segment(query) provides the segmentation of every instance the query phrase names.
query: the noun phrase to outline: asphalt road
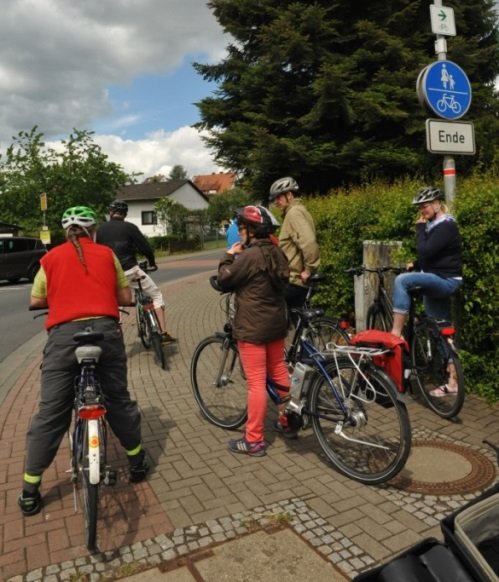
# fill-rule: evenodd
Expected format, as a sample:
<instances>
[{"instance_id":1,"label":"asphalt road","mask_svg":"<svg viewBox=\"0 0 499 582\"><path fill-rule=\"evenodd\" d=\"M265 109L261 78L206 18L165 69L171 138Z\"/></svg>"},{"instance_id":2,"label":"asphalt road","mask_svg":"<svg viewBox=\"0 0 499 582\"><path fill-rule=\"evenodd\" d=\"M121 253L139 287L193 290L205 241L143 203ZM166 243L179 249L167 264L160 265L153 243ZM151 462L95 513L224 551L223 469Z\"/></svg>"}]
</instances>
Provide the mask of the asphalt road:
<instances>
[{"instance_id":1,"label":"asphalt road","mask_svg":"<svg viewBox=\"0 0 499 582\"><path fill-rule=\"evenodd\" d=\"M4 361L10 354L38 333L43 330L44 318L40 317L34 319L34 313L28 311L31 284L26 281L14 285L2 280L0 284L0 362ZM197 254L158 259L159 270L150 274L158 285L173 281L200 272L213 270L215 262L223 255L223 248L215 251L207 251Z\"/></svg>"}]
</instances>

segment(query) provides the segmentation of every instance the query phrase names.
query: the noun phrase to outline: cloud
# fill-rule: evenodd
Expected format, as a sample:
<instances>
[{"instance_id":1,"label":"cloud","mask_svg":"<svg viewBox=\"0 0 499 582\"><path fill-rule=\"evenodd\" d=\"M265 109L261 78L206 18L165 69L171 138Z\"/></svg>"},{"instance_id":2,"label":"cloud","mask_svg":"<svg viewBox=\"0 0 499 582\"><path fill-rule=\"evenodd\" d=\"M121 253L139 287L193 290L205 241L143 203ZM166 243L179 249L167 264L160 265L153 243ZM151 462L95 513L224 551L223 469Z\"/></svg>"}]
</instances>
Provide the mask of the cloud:
<instances>
[{"instance_id":1,"label":"cloud","mask_svg":"<svg viewBox=\"0 0 499 582\"><path fill-rule=\"evenodd\" d=\"M30 130L35 124L47 136L67 134L74 128L88 128L93 119L110 115L112 111L107 89L113 85L127 85L140 74L165 74L179 66L187 55L205 55L208 62L220 60L227 42L219 26L204 0L86 0L82 2L69 2L65 0L3 0L0 24L0 142L6 143L21 130Z\"/></svg>"}]
</instances>

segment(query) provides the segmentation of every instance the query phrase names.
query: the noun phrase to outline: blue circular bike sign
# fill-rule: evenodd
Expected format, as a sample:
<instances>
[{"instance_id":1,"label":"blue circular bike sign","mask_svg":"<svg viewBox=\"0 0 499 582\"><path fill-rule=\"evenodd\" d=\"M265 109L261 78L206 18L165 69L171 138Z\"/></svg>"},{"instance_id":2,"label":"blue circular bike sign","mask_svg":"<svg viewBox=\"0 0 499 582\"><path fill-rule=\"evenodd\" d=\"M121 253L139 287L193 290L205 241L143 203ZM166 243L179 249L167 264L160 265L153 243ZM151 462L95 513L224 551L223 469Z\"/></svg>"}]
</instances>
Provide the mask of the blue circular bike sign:
<instances>
[{"instance_id":1,"label":"blue circular bike sign","mask_svg":"<svg viewBox=\"0 0 499 582\"><path fill-rule=\"evenodd\" d=\"M472 93L470 83L464 71L456 64L451 61L445 60L439 60L427 66L424 70L421 82L421 88L423 92L425 102L430 109L439 117L452 120L457 119L465 115L470 106Z\"/></svg>"}]
</instances>

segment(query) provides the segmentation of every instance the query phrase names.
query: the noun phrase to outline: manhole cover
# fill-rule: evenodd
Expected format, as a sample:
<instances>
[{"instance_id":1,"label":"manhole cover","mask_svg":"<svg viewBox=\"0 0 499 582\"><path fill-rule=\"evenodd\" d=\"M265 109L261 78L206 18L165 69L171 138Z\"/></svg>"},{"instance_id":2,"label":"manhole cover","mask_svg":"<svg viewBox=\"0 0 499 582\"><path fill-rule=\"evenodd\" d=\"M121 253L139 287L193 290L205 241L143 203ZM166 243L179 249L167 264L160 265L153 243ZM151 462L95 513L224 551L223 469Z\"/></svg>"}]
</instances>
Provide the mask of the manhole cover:
<instances>
[{"instance_id":1,"label":"manhole cover","mask_svg":"<svg viewBox=\"0 0 499 582\"><path fill-rule=\"evenodd\" d=\"M389 482L391 486L407 491L432 495L447 495L471 493L485 488L493 482L496 472L494 464L481 454L467 447L444 442L417 440L412 443L411 453L405 467L396 478Z\"/></svg>"}]
</instances>

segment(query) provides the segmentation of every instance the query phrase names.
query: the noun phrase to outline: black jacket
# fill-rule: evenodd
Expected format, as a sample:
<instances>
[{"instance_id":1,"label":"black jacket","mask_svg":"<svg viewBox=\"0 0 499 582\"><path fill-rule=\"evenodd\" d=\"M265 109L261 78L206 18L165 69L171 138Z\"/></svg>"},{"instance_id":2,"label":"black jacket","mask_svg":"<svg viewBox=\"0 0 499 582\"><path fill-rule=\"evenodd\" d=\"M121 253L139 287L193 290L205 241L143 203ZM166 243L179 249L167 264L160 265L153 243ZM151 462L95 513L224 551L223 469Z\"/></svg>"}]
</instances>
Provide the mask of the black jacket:
<instances>
[{"instance_id":1,"label":"black jacket","mask_svg":"<svg viewBox=\"0 0 499 582\"><path fill-rule=\"evenodd\" d=\"M417 260L415 263L415 268L422 271L439 275L443 277L462 277L461 239L457 224L452 217L448 216L432 228L429 229L427 223L420 223L416 224L416 240Z\"/></svg>"},{"instance_id":2,"label":"black jacket","mask_svg":"<svg viewBox=\"0 0 499 582\"><path fill-rule=\"evenodd\" d=\"M154 252L146 239L137 226L132 223L117 219L112 218L106 223L104 223L98 227L96 237L96 242L109 246L114 252L118 258L124 271L132 268L137 265L136 253L139 253L145 256L152 267L155 263Z\"/></svg>"}]
</instances>

